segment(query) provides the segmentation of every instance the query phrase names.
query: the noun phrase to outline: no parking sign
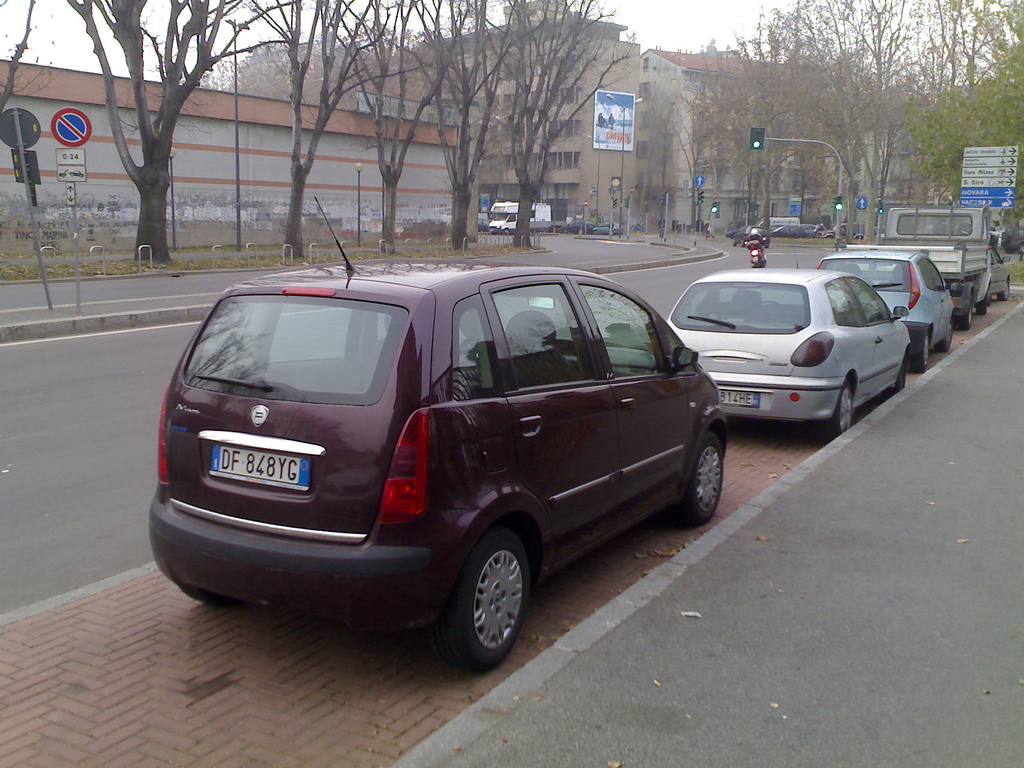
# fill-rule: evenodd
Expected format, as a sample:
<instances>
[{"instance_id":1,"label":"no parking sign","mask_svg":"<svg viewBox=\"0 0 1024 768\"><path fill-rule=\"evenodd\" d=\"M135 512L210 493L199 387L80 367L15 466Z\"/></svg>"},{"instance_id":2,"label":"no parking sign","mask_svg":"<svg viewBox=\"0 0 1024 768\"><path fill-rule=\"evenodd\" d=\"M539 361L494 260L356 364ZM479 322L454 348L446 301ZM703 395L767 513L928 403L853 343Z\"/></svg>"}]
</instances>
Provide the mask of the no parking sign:
<instances>
[{"instance_id":1,"label":"no parking sign","mask_svg":"<svg viewBox=\"0 0 1024 768\"><path fill-rule=\"evenodd\" d=\"M73 108L64 108L57 111L51 122L51 131L55 139L61 144L67 147L79 147L85 144L91 136L92 127L89 118L80 110Z\"/></svg>"}]
</instances>

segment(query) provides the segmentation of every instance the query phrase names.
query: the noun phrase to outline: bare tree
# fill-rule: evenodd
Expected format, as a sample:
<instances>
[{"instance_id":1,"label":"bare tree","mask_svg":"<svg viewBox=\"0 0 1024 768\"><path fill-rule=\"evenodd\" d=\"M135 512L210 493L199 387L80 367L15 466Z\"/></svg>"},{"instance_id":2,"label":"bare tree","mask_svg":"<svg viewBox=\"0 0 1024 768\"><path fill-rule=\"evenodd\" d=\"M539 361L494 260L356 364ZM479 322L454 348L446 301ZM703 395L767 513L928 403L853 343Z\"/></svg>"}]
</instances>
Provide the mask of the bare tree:
<instances>
[{"instance_id":1,"label":"bare tree","mask_svg":"<svg viewBox=\"0 0 1024 768\"><path fill-rule=\"evenodd\" d=\"M302 221L306 183L315 162L318 147L328 123L343 96L359 84L352 77L359 53L370 45L365 26L369 5L357 10L351 0L318 0L311 7L300 0L283 7L267 7L264 19L274 31L288 61L289 100L292 116L290 162L291 187L284 237L293 247L295 254L301 257L303 252ZM307 93L319 81L314 104L306 104Z\"/></svg>"},{"instance_id":2,"label":"bare tree","mask_svg":"<svg viewBox=\"0 0 1024 768\"><path fill-rule=\"evenodd\" d=\"M529 245L532 210L548 172L549 154L557 142L571 131L572 122L593 104L593 97L616 67L638 53L636 44L618 41L618 26L611 24L596 0L511 0L506 11L506 23L511 29L510 48L504 62L501 110L503 133L519 188L519 212L514 240L515 245Z\"/></svg>"},{"instance_id":3,"label":"bare tree","mask_svg":"<svg viewBox=\"0 0 1024 768\"><path fill-rule=\"evenodd\" d=\"M509 27L495 28L488 19L489 0L446 0L443 34L437 41L443 43L441 55L449 55L448 74L438 95L436 115L439 135L452 189L452 247L460 250L469 234L468 220L473 203L477 174L486 149L503 60L508 49Z\"/></svg>"},{"instance_id":4,"label":"bare tree","mask_svg":"<svg viewBox=\"0 0 1024 768\"><path fill-rule=\"evenodd\" d=\"M168 163L174 132L184 104L215 64L235 52L238 29L254 21L258 13L236 27L228 26L227 19L242 9L243 0L172 0L162 4L159 12L167 15L162 35L154 31L156 24L146 24L146 0L66 0L82 18L98 59L105 84L107 110L115 145L121 162L140 194L140 210L136 244L151 246L154 260L166 264L170 259L167 243L166 198L169 185ZM141 157L137 162L129 145L121 109L122 105L133 110ZM123 60L128 72L128 89L120 89L114 76L111 60L114 55ZM146 72L155 66L158 82L146 82ZM108 42L111 36L119 50Z\"/></svg>"},{"instance_id":5,"label":"bare tree","mask_svg":"<svg viewBox=\"0 0 1024 768\"><path fill-rule=\"evenodd\" d=\"M7 73L0 88L0 113L4 110L10 97L14 92L16 73L22 58L28 46L28 41L32 27L32 17L36 0L29 0L26 15L24 32L19 42L17 42L6 64ZM0 8L7 4L7 0L1 0Z\"/></svg>"},{"instance_id":6,"label":"bare tree","mask_svg":"<svg viewBox=\"0 0 1024 768\"><path fill-rule=\"evenodd\" d=\"M434 103L445 79L452 56L444 51L451 48L451 42L443 43L440 33L445 0L403 0L390 9L380 0L372 0L371 9L372 19L367 22L370 45L359 63L359 76L365 87L361 97L373 116L378 164L385 190L386 203L383 218L382 236L390 252L394 248L397 206L397 191L409 149L428 127L423 115Z\"/></svg>"}]
</instances>

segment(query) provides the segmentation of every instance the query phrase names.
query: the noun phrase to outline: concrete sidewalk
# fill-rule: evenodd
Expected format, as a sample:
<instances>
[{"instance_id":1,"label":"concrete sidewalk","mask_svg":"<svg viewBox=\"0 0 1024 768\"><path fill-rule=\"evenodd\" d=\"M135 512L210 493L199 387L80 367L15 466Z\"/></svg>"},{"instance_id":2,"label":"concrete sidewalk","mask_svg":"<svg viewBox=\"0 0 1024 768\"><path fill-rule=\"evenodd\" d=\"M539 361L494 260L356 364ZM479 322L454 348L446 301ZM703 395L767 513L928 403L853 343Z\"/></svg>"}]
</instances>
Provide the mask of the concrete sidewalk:
<instances>
[{"instance_id":1,"label":"concrete sidewalk","mask_svg":"<svg viewBox=\"0 0 1024 768\"><path fill-rule=\"evenodd\" d=\"M543 765L547 767L696 765L705 768L824 766L951 768L1024 765L1024 589L1022 503L1020 383L1024 375L1024 313L1019 305L861 422L572 631L469 709L396 762L394 768Z\"/></svg>"}]
</instances>

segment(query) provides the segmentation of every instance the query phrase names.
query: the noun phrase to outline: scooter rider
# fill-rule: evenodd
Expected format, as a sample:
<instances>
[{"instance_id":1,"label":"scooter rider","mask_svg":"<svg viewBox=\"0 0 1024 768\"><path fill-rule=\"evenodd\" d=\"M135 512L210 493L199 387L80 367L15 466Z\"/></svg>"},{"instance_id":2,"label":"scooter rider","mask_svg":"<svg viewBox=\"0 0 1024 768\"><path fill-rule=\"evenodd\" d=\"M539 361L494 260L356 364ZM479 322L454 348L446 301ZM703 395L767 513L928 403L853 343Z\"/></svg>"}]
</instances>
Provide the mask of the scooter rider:
<instances>
[{"instance_id":1,"label":"scooter rider","mask_svg":"<svg viewBox=\"0 0 1024 768\"><path fill-rule=\"evenodd\" d=\"M746 237L743 244L747 249L756 248L764 249L767 243L767 238L762 234L760 230L755 228L750 231Z\"/></svg>"},{"instance_id":2,"label":"scooter rider","mask_svg":"<svg viewBox=\"0 0 1024 768\"><path fill-rule=\"evenodd\" d=\"M744 241L744 245L750 252L753 267L765 267L767 263L765 253L765 249L768 239L757 229L752 229Z\"/></svg>"}]
</instances>

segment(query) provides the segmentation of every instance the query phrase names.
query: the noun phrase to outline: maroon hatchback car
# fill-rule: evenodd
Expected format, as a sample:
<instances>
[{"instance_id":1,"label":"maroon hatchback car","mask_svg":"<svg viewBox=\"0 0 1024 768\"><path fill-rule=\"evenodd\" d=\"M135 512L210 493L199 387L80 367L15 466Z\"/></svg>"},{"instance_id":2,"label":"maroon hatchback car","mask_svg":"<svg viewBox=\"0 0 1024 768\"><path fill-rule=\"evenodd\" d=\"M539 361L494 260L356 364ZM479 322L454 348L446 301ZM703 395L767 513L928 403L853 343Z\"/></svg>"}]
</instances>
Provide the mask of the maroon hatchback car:
<instances>
[{"instance_id":1,"label":"maroon hatchback car","mask_svg":"<svg viewBox=\"0 0 1024 768\"><path fill-rule=\"evenodd\" d=\"M721 493L726 432L716 387L660 316L639 298L612 281L581 271L526 267L491 267L459 262L389 262L362 264L352 276L331 267L269 276L234 286L217 302L173 373L160 423L159 486L149 514L152 546L160 569L188 595L212 605L243 601L320 613L358 628L392 630L430 625L436 652L453 664L477 671L495 666L508 654L521 628L531 589L539 580L654 512L668 507L683 525L702 525L713 516Z\"/></svg>"}]
</instances>

